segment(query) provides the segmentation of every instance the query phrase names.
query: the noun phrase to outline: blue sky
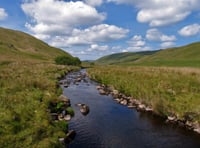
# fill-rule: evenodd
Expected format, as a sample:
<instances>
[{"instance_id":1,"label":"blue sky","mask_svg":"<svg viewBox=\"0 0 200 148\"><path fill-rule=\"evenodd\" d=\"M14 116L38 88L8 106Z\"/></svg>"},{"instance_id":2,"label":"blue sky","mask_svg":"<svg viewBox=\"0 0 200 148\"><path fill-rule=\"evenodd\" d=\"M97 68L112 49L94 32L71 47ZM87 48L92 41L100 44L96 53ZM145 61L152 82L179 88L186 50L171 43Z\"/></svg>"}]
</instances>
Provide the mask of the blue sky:
<instances>
[{"instance_id":1,"label":"blue sky","mask_svg":"<svg viewBox=\"0 0 200 148\"><path fill-rule=\"evenodd\" d=\"M120 52L133 52L163 49L180 46L199 41L200 39L200 0L134 0L72 0L74 1L64 0L0 0L0 26L2 27L19 30L30 34L46 42L50 45L60 48L83 60L93 60L105 55Z\"/></svg>"}]
</instances>

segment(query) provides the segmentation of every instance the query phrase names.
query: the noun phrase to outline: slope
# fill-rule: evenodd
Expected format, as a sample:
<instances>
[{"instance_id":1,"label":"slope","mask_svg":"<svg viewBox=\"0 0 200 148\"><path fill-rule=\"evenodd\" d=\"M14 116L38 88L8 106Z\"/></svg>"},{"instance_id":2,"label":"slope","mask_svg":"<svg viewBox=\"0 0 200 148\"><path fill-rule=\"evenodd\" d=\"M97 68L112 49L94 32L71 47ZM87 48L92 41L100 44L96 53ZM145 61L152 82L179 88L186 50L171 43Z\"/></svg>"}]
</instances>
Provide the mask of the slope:
<instances>
[{"instance_id":1,"label":"slope","mask_svg":"<svg viewBox=\"0 0 200 148\"><path fill-rule=\"evenodd\" d=\"M72 57L69 54L57 48L52 47L38 39L34 38L34 37L22 32L8 29L2 28L0 26L0 61L4 61L8 59L12 61L15 60L35 60L51 60L55 58L57 56L64 55Z\"/></svg>"},{"instance_id":2,"label":"slope","mask_svg":"<svg viewBox=\"0 0 200 148\"><path fill-rule=\"evenodd\" d=\"M121 53L109 55L101 58L96 61L96 63L101 64L106 64L135 65L154 66L179 66L184 67L182 66L191 67L200 67L200 42L196 42L185 46L173 48L171 48L163 50L144 52L130 53Z\"/></svg>"},{"instance_id":3,"label":"slope","mask_svg":"<svg viewBox=\"0 0 200 148\"><path fill-rule=\"evenodd\" d=\"M59 49L49 46L45 43L25 33L8 29L0 28L0 138L0 147L10 148L17 147L15 148L55 147L63 147L63 145L59 142L58 137L65 137L68 130L68 123L65 121L54 122L50 115L51 110L50 105L51 103L55 104L58 100L58 96L62 93L62 89L58 87L58 79L72 70L78 70L80 67L58 65L54 62L55 57L66 57L71 60L76 59L67 53Z\"/></svg>"},{"instance_id":4,"label":"slope","mask_svg":"<svg viewBox=\"0 0 200 148\"><path fill-rule=\"evenodd\" d=\"M96 63L101 64L121 64L129 62L133 62L145 56L154 54L154 53L158 51L147 51L145 52L139 52L135 53L129 52L122 53L118 53L110 55L100 58L97 61L96 59Z\"/></svg>"},{"instance_id":5,"label":"slope","mask_svg":"<svg viewBox=\"0 0 200 148\"><path fill-rule=\"evenodd\" d=\"M134 62L134 64L144 65L163 66L181 66L196 67L200 67L200 42L196 42L185 46L173 48L162 50L152 55L145 57L141 58Z\"/></svg>"}]
</instances>

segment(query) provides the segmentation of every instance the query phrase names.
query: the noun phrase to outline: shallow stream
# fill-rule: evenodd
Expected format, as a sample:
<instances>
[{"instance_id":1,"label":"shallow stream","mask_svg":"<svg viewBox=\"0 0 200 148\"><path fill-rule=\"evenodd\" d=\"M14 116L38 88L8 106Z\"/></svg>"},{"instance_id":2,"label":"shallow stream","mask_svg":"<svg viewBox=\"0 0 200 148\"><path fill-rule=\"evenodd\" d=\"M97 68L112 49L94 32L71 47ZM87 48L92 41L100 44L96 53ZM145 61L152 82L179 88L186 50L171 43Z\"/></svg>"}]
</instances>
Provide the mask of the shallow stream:
<instances>
[{"instance_id":1,"label":"shallow stream","mask_svg":"<svg viewBox=\"0 0 200 148\"><path fill-rule=\"evenodd\" d=\"M100 95L96 87L98 84L86 77L79 82L75 82L80 75L85 73L85 69L78 72L72 73L66 76L66 80L70 83L69 87L62 86L64 91L64 95L68 96L75 111L75 115L69 123L69 128L75 130L77 134L73 142L72 142L66 147L73 148L200 148L200 136L195 133L171 124L166 124L163 120L149 114L145 113L138 112L134 109L130 109L127 107L119 104L113 100L112 96L108 96ZM89 106L90 110L89 114L85 116L80 113L79 107L74 104L83 103Z\"/></svg>"}]
</instances>

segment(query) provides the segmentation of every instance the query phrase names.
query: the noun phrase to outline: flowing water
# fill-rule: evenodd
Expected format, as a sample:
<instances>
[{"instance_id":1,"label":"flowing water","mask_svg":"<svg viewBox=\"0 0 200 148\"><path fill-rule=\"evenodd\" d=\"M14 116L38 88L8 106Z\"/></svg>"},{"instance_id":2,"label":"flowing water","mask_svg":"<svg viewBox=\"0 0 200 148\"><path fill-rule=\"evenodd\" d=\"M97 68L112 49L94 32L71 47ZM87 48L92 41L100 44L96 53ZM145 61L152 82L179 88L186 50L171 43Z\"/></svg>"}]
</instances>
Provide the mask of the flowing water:
<instances>
[{"instance_id":1,"label":"flowing water","mask_svg":"<svg viewBox=\"0 0 200 148\"><path fill-rule=\"evenodd\" d=\"M200 148L200 136L197 134L174 125L166 124L163 120L146 113L137 112L135 109L130 109L117 103L113 100L112 96L106 96L100 95L96 88L98 84L86 77L84 81L73 83L77 76L79 77L80 73L85 73L85 70L80 70L82 71L69 74L66 79L71 82L68 88L63 87L64 95L68 96L71 100L71 104L75 111L75 117L73 117L69 124L69 128L75 130L77 134L75 138L67 147L72 148ZM80 113L79 108L74 104L81 103L87 104L90 108L89 114L85 116Z\"/></svg>"}]
</instances>

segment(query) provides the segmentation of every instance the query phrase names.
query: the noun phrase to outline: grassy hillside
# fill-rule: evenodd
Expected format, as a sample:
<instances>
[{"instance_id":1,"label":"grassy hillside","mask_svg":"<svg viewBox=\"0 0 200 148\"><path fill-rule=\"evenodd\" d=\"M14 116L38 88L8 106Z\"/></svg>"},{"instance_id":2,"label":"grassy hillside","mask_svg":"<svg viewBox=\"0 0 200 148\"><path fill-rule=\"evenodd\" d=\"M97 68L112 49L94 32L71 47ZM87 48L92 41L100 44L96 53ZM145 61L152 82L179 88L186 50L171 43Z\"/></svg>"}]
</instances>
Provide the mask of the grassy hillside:
<instances>
[{"instance_id":1,"label":"grassy hillside","mask_svg":"<svg viewBox=\"0 0 200 148\"><path fill-rule=\"evenodd\" d=\"M20 60L39 60L44 60L48 61L54 59L55 57L63 55L70 56L69 54L57 48L52 47L38 39L34 38L34 37L22 32L8 29L2 28L0 28L0 62L3 61L7 60L11 61L19 59Z\"/></svg>"},{"instance_id":2,"label":"grassy hillside","mask_svg":"<svg viewBox=\"0 0 200 148\"><path fill-rule=\"evenodd\" d=\"M57 85L59 77L67 72L79 68L77 67L66 66L60 65L56 65L54 59L59 56L72 57L71 55L59 49L49 46L45 43L29 35L22 32L1 28L0 29L0 138L0 147L11 148L15 147L18 148L46 147L50 148L59 147L63 147L57 138L66 137L67 122L55 122L51 120L49 104L55 101L62 92Z\"/></svg>"},{"instance_id":3,"label":"grassy hillside","mask_svg":"<svg viewBox=\"0 0 200 148\"><path fill-rule=\"evenodd\" d=\"M145 56L154 54L154 53L158 51L145 51L147 52L143 52L131 53L132 52L118 53L114 54L103 57L97 60L96 63L101 64L118 64L122 63L133 62Z\"/></svg>"},{"instance_id":4,"label":"grassy hillside","mask_svg":"<svg viewBox=\"0 0 200 148\"><path fill-rule=\"evenodd\" d=\"M200 42L198 42L192 44L180 47L167 49L163 50L160 50L156 52L151 52L131 53L123 53L115 54L104 57L101 58L97 60L97 63L108 64L112 64L131 65L135 65L154 66L177 66L196 67L200 67Z\"/></svg>"},{"instance_id":5,"label":"grassy hillside","mask_svg":"<svg viewBox=\"0 0 200 148\"><path fill-rule=\"evenodd\" d=\"M165 49L167 50L162 50L152 55L145 57L142 58L136 61L135 64L148 65L168 66L179 66L196 67L200 67L200 42L196 42L198 43L194 43L184 46L175 48Z\"/></svg>"}]
</instances>

